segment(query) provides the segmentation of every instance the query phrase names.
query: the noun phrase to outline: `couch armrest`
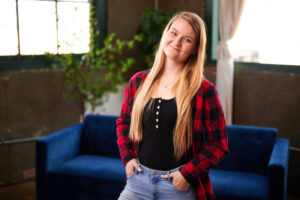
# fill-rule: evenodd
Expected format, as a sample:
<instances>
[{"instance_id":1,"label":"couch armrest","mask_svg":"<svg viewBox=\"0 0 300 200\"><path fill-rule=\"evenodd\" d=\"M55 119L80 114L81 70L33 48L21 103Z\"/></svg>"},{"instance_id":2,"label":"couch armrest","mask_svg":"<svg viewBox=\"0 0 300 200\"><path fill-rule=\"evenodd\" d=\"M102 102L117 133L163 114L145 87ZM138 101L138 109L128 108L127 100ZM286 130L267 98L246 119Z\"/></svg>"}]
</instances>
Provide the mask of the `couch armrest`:
<instances>
[{"instance_id":1,"label":"couch armrest","mask_svg":"<svg viewBox=\"0 0 300 200\"><path fill-rule=\"evenodd\" d=\"M270 159L268 166L268 171L269 193L269 197L270 199L279 200L286 200L287 184L288 171L289 153L289 140L287 139L281 138L277 138L275 143L274 146Z\"/></svg>"},{"instance_id":2,"label":"couch armrest","mask_svg":"<svg viewBox=\"0 0 300 200\"><path fill-rule=\"evenodd\" d=\"M63 162L72 158L79 153L82 128L82 122L77 124L73 125L58 131L54 133L40 139L36 143L36 164L37 170L47 171L52 169Z\"/></svg>"},{"instance_id":3,"label":"couch armrest","mask_svg":"<svg viewBox=\"0 0 300 200\"><path fill-rule=\"evenodd\" d=\"M42 138L36 141L36 196L37 200L46 200L50 198L48 193L51 193L50 189L47 184L47 176L46 172L52 169L56 166L64 162L65 161L70 159L79 153L81 136L82 128L82 123L79 123L58 131L52 134Z\"/></svg>"}]
</instances>

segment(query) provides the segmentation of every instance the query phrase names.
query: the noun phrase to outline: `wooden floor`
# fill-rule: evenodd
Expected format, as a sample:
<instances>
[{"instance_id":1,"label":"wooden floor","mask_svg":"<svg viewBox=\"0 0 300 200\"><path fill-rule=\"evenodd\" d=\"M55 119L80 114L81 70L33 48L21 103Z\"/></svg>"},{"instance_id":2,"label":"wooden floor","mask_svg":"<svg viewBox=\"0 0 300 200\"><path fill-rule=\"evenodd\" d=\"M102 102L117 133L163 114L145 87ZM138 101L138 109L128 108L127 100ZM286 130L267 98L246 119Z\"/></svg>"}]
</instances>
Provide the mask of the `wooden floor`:
<instances>
[{"instance_id":1,"label":"wooden floor","mask_svg":"<svg viewBox=\"0 0 300 200\"><path fill-rule=\"evenodd\" d=\"M5 187L0 187L0 200L36 200L35 189L35 181L30 181L22 183L12 185Z\"/></svg>"},{"instance_id":2,"label":"wooden floor","mask_svg":"<svg viewBox=\"0 0 300 200\"><path fill-rule=\"evenodd\" d=\"M17 184L5 187L0 187L0 200L36 200L35 191L35 181L28 181L28 182ZM288 200L300 200L300 197L297 197L290 194L288 194L287 199Z\"/></svg>"}]
</instances>

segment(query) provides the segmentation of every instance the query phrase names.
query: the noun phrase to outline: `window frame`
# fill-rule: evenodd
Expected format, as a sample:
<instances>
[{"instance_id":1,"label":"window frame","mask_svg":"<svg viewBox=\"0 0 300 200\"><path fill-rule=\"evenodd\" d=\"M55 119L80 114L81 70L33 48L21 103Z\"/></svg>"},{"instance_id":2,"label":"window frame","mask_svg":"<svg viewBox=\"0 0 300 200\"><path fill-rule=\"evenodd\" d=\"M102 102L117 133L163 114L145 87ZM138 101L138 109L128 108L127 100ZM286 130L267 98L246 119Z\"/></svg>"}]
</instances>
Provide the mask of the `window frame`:
<instances>
[{"instance_id":1,"label":"window frame","mask_svg":"<svg viewBox=\"0 0 300 200\"><path fill-rule=\"evenodd\" d=\"M220 39L219 30L219 0L212 0L210 1L206 1L205 8L205 13L207 29L207 59L206 64L210 66L216 66L217 61L217 57L218 43Z\"/></svg>"},{"instance_id":2,"label":"window frame","mask_svg":"<svg viewBox=\"0 0 300 200\"><path fill-rule=\"evenodd\" d=\"M18 50L18 55L10 55L0 56L0 71L20 70L25 69L47 69L52 68L51 63L47 58L46 54L40 55L20 55L20 38L19 27L18 4L18 0L16 0L16 4L17 26ZM98 22L97 27L96 25L96 30L101 30L101 34L97 37L95 42L98 47L103 46L102 41L107 35L107 0L93 0L88 2L94 7L96 11L96 18ZM57 2L73 2L69 1L60 0L62 1L54 0L45 0L48 1L52 1L56 2L56 19L58 18L57 11ZM34 1L46 1L44 0L31 0ZM56 33L58 33L58 28L56 27ZM80 56L84 54L74 54ZM57 27L58 25L57 19L56 24ZM58 41L58 36L56 36L56 37ZM57 47L58 49L58 42ZM76 2L78 1L73 1Z\"/></svg>"}]
</instances>

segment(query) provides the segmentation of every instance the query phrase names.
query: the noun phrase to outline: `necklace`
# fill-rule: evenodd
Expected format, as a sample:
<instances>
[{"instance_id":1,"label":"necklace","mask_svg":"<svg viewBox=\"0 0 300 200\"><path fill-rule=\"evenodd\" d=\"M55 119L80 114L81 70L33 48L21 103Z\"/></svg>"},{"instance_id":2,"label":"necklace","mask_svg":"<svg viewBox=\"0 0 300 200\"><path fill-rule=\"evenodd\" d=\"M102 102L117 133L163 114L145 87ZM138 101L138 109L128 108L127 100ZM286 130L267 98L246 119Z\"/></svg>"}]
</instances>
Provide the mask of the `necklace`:
<instances>
[{"instance_id":1,"label":"necklace","mask_svg":"<svg viewBox=\"0 0 300 200\"><path fill-rule=\"evenodd\" d=\"M163 84L163 87L166 88L172 83L176 81L174 80L178 80L180 78L178 77L174 79L166 84Z\"/></svg>"}]
</instances>

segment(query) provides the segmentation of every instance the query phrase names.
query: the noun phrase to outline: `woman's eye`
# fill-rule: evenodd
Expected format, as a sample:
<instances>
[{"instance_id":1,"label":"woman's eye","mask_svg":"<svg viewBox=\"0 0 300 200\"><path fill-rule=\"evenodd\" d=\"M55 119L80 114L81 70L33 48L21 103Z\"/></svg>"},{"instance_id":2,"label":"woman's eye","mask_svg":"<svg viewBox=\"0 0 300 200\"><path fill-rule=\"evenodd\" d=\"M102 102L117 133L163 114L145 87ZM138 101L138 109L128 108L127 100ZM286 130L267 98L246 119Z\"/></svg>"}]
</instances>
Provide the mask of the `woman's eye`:
<instances>
[{"instance_id":1,"label":"woman's eye","mask_svg":"<svg viewBox=\"0 0 300 200\"><path fill-rule=\"evenodd\" d=\"M176 36L176 32L171 32L172 35Z\"/></svg>"},{"instance_id":2,"label":"woman's eye","mask_svg":"<svg viewBox=\"0 0 300 200\"><path fill-rule=\"evenodd\" d=\"M192 40L187 38L186 41L186 42L191 43L192 41Z\"/></svg>"}]
</instances>

